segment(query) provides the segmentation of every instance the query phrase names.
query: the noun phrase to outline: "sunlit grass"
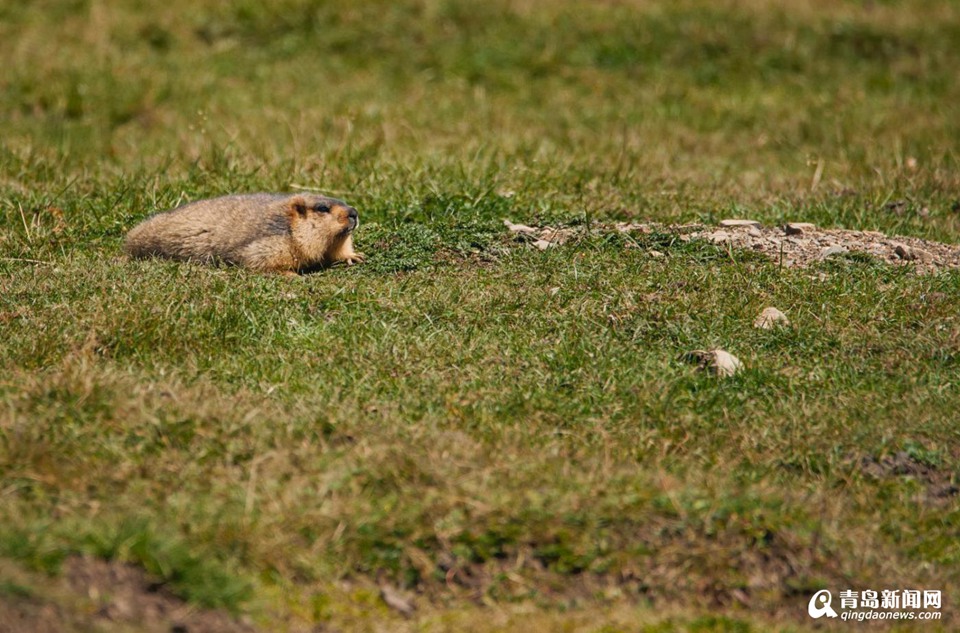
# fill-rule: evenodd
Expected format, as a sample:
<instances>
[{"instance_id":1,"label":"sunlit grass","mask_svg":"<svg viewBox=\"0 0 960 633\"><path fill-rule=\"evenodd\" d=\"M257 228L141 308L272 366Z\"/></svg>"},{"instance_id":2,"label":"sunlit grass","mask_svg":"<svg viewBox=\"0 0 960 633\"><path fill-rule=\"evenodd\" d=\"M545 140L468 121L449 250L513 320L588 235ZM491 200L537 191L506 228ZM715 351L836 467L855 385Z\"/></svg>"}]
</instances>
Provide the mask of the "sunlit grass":
<instances>
[{"instance_id":1,"label":"sunlit grass","mask_svg":"<svg viewBox=\"0 0 960 633\"><path fill-rule=\"evenodd\" d=\"M927 276L861 258L839 259L798 271L705 243L590 233L594 221L712 222L732 216L909 234L955 243L960 237L958 156L960 16L954 3L765 2L679 3L378 2L188 3L41 2L0 8L0 131L0 554L25 572L55 573L67 555L86 553L142 565L188 601L250 614L266 631L325 623L348 630L401 622L378 600L377 583L389 583L415 594L424 631L569 626L571 630L716 631L804 627L806 602L816 589L940 587L951 605L957 594L957 436L960 276L954 270ZM121 236L142 217L188 200L231 192L317 188L346 199L361 211L356 240L368 263L292 279L159 261L128 262L120 254ZM501 220L582 228L569 244L542 252L511 241ZM716 347L736 353L747 369L721 382L678 360L688 350ZM768 304L787 312L791 328L761 332L750 325ZM870 468L900 451L910 456L913 473ZM23 594L19 575L0 585L0 601Z\"/></svg>"}]
</instances>

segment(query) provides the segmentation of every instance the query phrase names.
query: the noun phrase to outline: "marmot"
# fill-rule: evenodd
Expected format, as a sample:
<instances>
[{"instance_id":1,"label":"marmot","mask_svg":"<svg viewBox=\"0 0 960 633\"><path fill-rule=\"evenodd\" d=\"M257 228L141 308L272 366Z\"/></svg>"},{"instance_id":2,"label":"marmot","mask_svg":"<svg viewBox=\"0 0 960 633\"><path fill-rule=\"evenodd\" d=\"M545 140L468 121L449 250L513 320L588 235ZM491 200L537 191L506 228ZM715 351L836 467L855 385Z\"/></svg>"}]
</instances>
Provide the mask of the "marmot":
<instances>
[{"instance_id":1,"label":"marmot","mask_svg":"<svg viewBox=\"0 0 960 633\"><path fill-rule=\"evenodd\" d=\"M264 272L301 273L342 261L350 265L364 260L363 254L354 252L351 233L358 225L358 212L343 201L316 194L260 194L228 196L197 201L152 216L129 231L124 244L125 253L134 258L160 257L211 264L226 263Z\"/></svg>"}]
</instances>

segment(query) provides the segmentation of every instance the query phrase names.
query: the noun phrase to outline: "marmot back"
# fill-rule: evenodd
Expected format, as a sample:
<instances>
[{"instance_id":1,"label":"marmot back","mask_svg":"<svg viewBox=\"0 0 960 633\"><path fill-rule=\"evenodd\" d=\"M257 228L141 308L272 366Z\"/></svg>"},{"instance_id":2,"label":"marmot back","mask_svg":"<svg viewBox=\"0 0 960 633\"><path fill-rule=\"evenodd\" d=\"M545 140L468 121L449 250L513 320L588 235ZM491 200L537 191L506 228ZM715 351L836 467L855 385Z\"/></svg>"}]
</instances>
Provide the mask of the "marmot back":
<instances>
[{"instance_id":1,"label":"marmot back","mask_svg":"<svg viewBox=\"0 0 960 633\"><path fill-rule=\"evenodd\" d=\"M260 194L228 196L197 201L154 215L132 229L126 237L124 249L129 256L136 258L158 257L211 264L224 263L266 272L301 272L341 261L352 264L363 260L363 255L353 251L352 232L358 224L358 212L343 201L315 194Z\"/></svg>"}]
</instances>

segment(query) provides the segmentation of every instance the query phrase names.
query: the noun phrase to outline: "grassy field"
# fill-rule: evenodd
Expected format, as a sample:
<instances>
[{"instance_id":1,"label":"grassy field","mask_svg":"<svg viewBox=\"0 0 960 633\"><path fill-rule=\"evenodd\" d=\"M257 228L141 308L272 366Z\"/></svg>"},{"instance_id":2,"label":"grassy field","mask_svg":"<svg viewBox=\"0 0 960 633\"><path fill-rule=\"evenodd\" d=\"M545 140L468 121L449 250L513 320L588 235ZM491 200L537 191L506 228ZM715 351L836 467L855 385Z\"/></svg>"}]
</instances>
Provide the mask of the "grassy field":
<instances>
[{"instance_id":1,"label":"grassy field","mask_svg":"<svg viewBox=\"0 0 960 633\"><path fill-rule=\"evenodd\" d=\"M751 254L658 234L626 238L587 227L612 221L706 222L745 216L771 225L791 220L960 243L960 2L823 0L653 1L405 0L238 2L38 0L0 5L0 617L54 606L65 630L127 631L136 625L94 616L99 597L61 591L65 565L83 555L136 564L194 609L223 609L262 631L798 631L824 627L806 616L807 601L818 589L941 589L943 621L902 627L934 631L960 626L960 272L924 275L859 256L833 258L808 269L784 268ZM159 261L129 262L121 254L122 235L145 216L189 200L235 192L300 190L315 189L345 198L361 212L356 242L368 263L293 279ZM501 220L583 228L572 242L543 252L513 242ZM685 351L716 347L731 351L747 368L732 379L717 380L678 359ZM793 325L767 332L750 326L768 304L785 311ZM394 588L417 606L409 618L380 599L381 587Z\"/></svg>"}]
</instances>

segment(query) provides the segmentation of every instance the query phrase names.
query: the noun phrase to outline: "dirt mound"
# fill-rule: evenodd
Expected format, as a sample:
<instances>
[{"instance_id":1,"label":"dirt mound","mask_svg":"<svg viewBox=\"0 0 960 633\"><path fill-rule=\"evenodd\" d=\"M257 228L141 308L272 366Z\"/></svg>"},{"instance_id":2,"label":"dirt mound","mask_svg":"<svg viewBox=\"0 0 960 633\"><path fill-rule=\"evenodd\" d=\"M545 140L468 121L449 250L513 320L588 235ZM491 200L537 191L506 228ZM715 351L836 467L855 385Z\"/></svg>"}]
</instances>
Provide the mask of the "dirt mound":
<instances>
[{"instance_id":1,"label":"dirt mound","mask_svg":"<svg viewBox=\"0 0 960 633\"><path fill-rule=\"evenodd\" d=\"M822 229L808 223L789 223L781 227L765 227L756 221L731 219L720 222L719 226L711 227L702 224L664 225L653 223L619 223L613 224L593 223L589 229L590 233L619 232L627 234L676 233L681 241L703 239L718 245L757 252L786 267L800 267L807 266L834 256L859 253L868 255L889 264L913 266L918 272L929 273L946 268L960 268L960 245L951 245L913 237L892 237L876 231L862 231L839 229ZM567 227L534 227L515 224L505 219L504 224L520 240L528 242L541 250L564 243L583 233L582 229ZM656 257L663 254L652 250Z\"/></svg>"},{"instance_id":2,"label":"dirt mound","mask_svg":"<svg viewBox=\"0 0 960 633\"><path fill-rule=\"evenodd\" d=\"M788 267L810 265L832 256L850 253L864 253L884 262L896 265L912 265L920 272L934 272L941 268L960 268L960 245L949 245L913 237L892 237L877 231L861 231L838 229L822 229L806 223L789 223L782 227L762 227L758 223L742 224L725 221L717 228L707 228L691 233L691 237L702 238L720 245L728 244L735 248L741 248L759 252Z\"/></svg>"}]
</instances>

